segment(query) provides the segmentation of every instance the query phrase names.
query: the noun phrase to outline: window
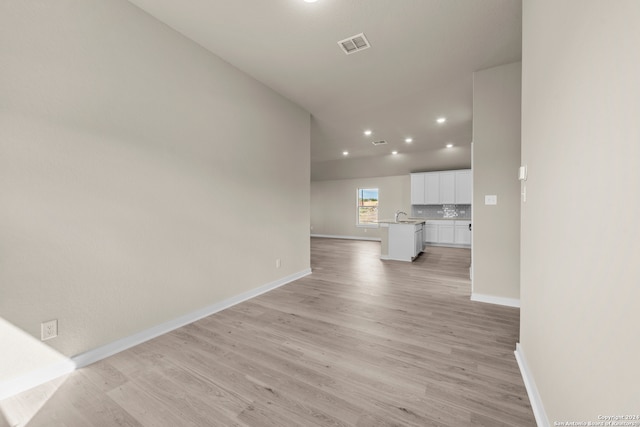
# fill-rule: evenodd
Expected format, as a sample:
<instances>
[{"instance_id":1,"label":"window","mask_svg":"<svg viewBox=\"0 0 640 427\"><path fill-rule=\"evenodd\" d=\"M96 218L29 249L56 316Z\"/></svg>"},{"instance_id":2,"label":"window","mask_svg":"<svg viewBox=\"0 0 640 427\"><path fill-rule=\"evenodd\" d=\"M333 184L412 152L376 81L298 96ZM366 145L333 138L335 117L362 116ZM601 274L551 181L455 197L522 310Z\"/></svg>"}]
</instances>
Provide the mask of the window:
<instances>
[{"instance_id":1,"label":"window","mask_svg":"<svg viewBox=\"0 0 640 427\"><path fill-rule=\"evenodd\" d=\"M360 226L377 226L378 216L379 193L378 188L369 188L367 189L358 189L357 196L357 206L358 210L357 225Z\"/></svg>"}]
</instances>

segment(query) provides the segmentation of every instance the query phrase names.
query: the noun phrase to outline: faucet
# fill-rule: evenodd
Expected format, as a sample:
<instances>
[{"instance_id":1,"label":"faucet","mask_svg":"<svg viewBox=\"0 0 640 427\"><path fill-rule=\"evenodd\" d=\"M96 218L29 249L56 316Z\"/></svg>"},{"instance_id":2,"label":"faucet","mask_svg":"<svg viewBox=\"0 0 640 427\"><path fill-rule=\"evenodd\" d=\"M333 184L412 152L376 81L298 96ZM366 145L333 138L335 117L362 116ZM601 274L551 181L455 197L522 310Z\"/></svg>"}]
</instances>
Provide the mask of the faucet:
<instances>
[{"instance_id":1,"label":"faucet","mask_svg":"<svg viewBox=\"0 0 640 427\"><path fill-rule=\"evenodd\" d=\"M404 214L406 217L407 213L399 210L398 209L395 213L395 221L397 224L399 217L399 215Z\"/></svg>"}]
</instances>

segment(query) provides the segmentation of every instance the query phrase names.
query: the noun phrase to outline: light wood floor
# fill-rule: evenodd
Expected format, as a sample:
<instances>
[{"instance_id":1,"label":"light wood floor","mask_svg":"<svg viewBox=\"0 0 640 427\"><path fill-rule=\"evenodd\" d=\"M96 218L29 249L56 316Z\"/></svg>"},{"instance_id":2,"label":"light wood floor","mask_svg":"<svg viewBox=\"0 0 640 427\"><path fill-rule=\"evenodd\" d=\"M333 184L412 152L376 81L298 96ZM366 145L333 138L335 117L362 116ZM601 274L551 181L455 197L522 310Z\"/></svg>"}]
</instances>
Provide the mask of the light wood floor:
<instances>
[{"instance_id":1,"label":"light wood floor","mask_svg":"<svg viewBox=\"0 0 640 427\"><path fill-rule=\"evenodd\" d=\"M312 239L312 275L80 370L57 382L32 390L3 402L25 411L52 389L56 389L27 425L36 426L368 426L535 426L534 418L513 353L518 337L519 309L470 302L469 249L429 247L414 263L379 260L379 242Z\"/></svg>"}]
</instances>

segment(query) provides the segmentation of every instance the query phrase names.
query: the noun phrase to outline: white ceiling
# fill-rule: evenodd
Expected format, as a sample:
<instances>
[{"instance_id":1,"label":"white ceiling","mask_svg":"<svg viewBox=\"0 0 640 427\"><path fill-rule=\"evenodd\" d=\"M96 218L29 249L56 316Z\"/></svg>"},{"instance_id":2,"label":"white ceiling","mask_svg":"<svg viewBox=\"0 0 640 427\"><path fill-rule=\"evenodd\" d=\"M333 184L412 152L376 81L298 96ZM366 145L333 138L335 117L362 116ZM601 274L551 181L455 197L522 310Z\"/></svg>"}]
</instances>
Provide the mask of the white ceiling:
<instances>
[{"instance_id":1,"label":"white ceiling","mask_svg":"<svg viewBox=\"0 0 640 427\"><path fill-rule=\"evenodd\" d=\"M353 165L353 176L378 176L404 174L410 171L469 166L472 123L472 75L474 71L521 60L521 0L318 0L315 4L296 0L129 0L145 11L306 109L312 115L311 138L312 177L315 168L317 179L344 178L349 177L343 165ZM372 48L346 56L336 42L362 32L367 36ZM404 161L389 160L391 150L398 150ZM371 140L388 140L388 145L373 146ZM445 125L437 125L436 117L447 116ZM365 128L373 131L371 138L363 135ZM454 149L444 150L445 143L454 143ZM406 145L404 137L412 137L415 142ZM342 153L345 149L350 153L346 159Z\"/></svg>"}]
</instances>

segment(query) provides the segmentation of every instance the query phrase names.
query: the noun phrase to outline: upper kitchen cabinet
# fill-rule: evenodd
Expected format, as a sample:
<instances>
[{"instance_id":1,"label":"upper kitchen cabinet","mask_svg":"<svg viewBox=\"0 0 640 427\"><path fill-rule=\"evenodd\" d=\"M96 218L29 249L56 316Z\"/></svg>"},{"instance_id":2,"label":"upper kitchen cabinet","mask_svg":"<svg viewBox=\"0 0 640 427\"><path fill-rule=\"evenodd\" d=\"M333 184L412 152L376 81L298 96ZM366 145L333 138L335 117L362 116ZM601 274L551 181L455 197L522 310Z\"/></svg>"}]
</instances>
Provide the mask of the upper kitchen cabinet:
<instances>
[{"instance_id":1,"label":"upper kitchen cabinet","mask_svg":"<svg viewBox=\"0 0 640 427\"><path fill-rule=\"evenodd\" d=\"M455 171L455 204L472 204L472 175L471 170L461 170L459 171Z\"/></svg>"},{"instance_id":2,"label":"upper kitchen cabinet","mask_svg":"<svg viewBox=\"0 0 640 427\"><path fill-rule=\"evenodd\" d=\"M472 179L471 170L460 170L456 171L442 171L411 174L411 204L416 205L468 204L471 204L471 193Z\"/></svg>"},{"instance_id":3,"label":"upper kitchen cabinet","mask_svg":"<svg viewBox=\"0 0 640 427\"><path fill-rule=\"evenodd\" d=\"M420 205L441 204L440 199L440 172L431 172L427 173L414 173L410 175L411 179L411 204L416 205Z\"/></svg>"},{"instance_id":4,"label":"upper kitchen cabinet","mask_svg":"<svg viewBox=\"0 0 640 427\"><path fill-rule=\"evenodd\" d=\"M455 197L456 193L455 184L455 171L451 171L447 172L439 172L439 188L440 192L439 197L439 204L452 204L456 203Z\"/></svg>"},{"instance_id":5,"label":"upper kitchen cabinet","mask_svg":"<svg viewBox=\"0 0 640 427\"><path fill-rule=\"evenodd\" d=\"M411 181L411 204L416 205L425 205L425 174L418 173L410 175Z\"/></svg>"},{"instance_id":6,"label":"upper kitchen cabinet","mask_svg":"<svg viewBox=\"0 0 640 427\"><path fill-rule=\"evenodd\" d=\"M424 189L425 193L424 198L424 205L435 204L440 204L440 197L441 193L440 186L440 172L431 172L429 173L424 173L424 182L425 180Z\"/></svg>"}]
</instances>

